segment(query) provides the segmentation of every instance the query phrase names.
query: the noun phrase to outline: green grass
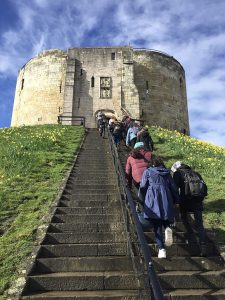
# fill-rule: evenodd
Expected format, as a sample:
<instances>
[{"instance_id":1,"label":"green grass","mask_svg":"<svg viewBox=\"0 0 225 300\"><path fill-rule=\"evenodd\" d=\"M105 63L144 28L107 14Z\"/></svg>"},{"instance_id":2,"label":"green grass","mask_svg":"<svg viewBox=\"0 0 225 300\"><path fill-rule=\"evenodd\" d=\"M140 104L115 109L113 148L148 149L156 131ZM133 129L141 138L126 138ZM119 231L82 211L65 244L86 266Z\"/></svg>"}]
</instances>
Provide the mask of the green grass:
<instances>
[{"instance_id":1,"label":"green grass","mask_svg":"<svg viewBox=\"0 0 225 300\"><path fill-rule=\"evenodd\" d=\"M53 125L46 125L42 126L38 126L3 129L0 130L0 234L0 291L3 292L17 276L17 272L26 258L34 248L37 227L42 223L42 218L48 211L58 192L63 179L67 171L71 166L73 160L84 134L84 129L80 127Z\"/></svg>"},{"instance_id":2,"label":"green grass","mask_svg":"<svg viewBox=\"0 0 225 300\"><path fill-rule=\"evenodd\" d=\"M157 154L163 157L165 164L170 169L173 163L179 160L191 166L201 174L208 186L208 195L204 201L204 220L206 228L213 228L217 234L217 241L225 245L225 148L221 147L182 135L176 131L172 131L152 126L149 130L153 139L154 140Z\"/></svg>"}]
</instances>

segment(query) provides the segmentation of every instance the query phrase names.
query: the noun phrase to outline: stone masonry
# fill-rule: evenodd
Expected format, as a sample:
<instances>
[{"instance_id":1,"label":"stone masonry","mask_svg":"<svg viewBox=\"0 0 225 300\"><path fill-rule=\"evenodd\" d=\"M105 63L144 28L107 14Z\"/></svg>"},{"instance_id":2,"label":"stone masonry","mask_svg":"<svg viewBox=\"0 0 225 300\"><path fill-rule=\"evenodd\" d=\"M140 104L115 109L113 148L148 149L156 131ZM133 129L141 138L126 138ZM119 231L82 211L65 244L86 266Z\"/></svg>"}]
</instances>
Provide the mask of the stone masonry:
<instances>
[{"instance_id":1,"label":"stone masonry","mask_svg":"<svg viewBox=\"0 0 225 300\"><path fill-rule=\"evenodd\" d=\"M186 90L184 69L178 61L171 56L161 52L145 49L135 49L131 47L101 47L97 48L73 48L63 51L55 49L46 51L33 58L19 71L17 82L11 126L42 124L52 124L57 123L57 116L82 116L86 118L86 126L90 128L96 127L95 115L100 110L106 113L109 117L113 115L120 119L122 115L121 107L125 109L136 119L141 119L148 125L158 125L170 129L176 129L180 131L184 129L189 133L189 127ZM66 124L72 124L71 119Z\"/></svg>"}]
</instances>

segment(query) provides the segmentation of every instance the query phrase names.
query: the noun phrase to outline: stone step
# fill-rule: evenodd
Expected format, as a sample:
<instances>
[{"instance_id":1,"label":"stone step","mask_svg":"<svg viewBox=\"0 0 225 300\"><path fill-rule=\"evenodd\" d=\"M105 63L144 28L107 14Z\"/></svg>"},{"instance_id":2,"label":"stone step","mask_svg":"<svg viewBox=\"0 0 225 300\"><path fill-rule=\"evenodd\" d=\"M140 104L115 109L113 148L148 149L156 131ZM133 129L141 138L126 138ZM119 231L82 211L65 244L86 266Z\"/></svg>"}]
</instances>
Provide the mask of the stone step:
<instances>
[{"instance_id":1,"label":"stone step","mask_svg":"<svg viewBox=\"0 0 225 300\"><path fill-rule=\"evenodd\" d=\"M106 171L108 172L99 172L95 171L95 172L91 170L88 170L88 172L84 170L80 170L79 172L76 170L71 171L70 175L69 180L77 179L78 178L82 179L85 178L89 180L90 179L99 179L104 178L108 179L112 178L116 178L115 174L112 170L114 169L110 168L111 169Z\"/></svg>"},{"instance_id":2,"label":"stone step","mask_svg":"<svg viewBox=\"0 0 225 300\"><path fill-rule=\"evenodd\" d=\"M170 258L176 256L191 256L196 257L194 256L199 256L200 252L200 248L198 244L190 244L180 243L176 243L171 246L166 248L167 253L167 257ZM213 243L207 243L206 246L207 252L207 256L216 256L219 254ZM155 244L149 244L150 250L152 254L152 256L157 256L158 254L157 245Z\"/></svg>"},{"instance_id":3,"label":"stone step","mask_svg":"<svg viewBox=\"0 0 225 300\"><path fill-rule=\"evenodd\" d=\"M108 272L69 272L51 273L29 276L28 279L29 291L63 291L86 290L100 290L123 289L136 289L138 288L135 276L134 276L133 272L125 271L121 272L117 271Z\"/></svg>"},{"instance_id":4,"label":"stone step","mask_svg":"<svg viewBox=\"0 0 225 300\"><path fill-rule=\"evenodd\" d=\"M122 222L123 220L122 216L117 214L106 214L108 215L102 214L93 214L89 215L85 214L81 215L71 214L63 215L55 214L53 217L51 222L56 223L82 223L80 222L87 223L94 223L98 222L102 223L107 222L105 223L114 222Z\"/></svg>"},{"instance_id":5,"label":"stone step","mask_svg":"<svg viewBox=\"0 0 225 300\"><path fill-rule=\"evenodd\" d=\"M120 232L124 230L125 228L125 224L121 223L114 223L110 222L112 223L93 223L89 224L85 223L51 223L48 228L48 232L62 233L65 232L80 232L87 233L106 232Z\"/></svg>"},{"instance_id":6,"label":"stone step","mask_svg":"<svg viewBox=\"0 0 225 300\"><path fill-rule=\"evenodd\" d=\"M98 208L104 207L105 208L110 208L114 209L115 208L120 209L121 207L120 201L114 201L117 199L111 200L106 200L108 199L102 200L80 200L72 200L66 199L68 200L61 200L58 205L58 207L64 207L83 208L87 207Z\"/></svg>"},{"instance_id":7,"label":"stone step","mask_svg":"<svg viewBox=\"0 0 225 300\"><path fill-rule=\"evenodd\" d=\"M158 272L173 271L177 270L178 271L198 271L222 270L224 267L224 263L222 258L218 256L213 257L172 257L168 259L160 259L156 257L153 257L154 266Z\"/></svg>"},{"instance_id":8,"label":"stone step","mask_svg":"<svg viewBox=\"0 0 225 300\"><path fill-rule=\"evenodd\" d=\"M24 296L20 299L25 300L33 300L31 299L40 300L48 299L53 300L75 300L73 299L80 300L101 300L105 299L112 300L140 300L140 296L138 291L134 290L105 290L91 291L87 291L83 290L85 291L60 291L33 293L28 296ZM149 300L149 296L142 296L142 300Z\"/></svg>"},{"instance_id":9,"label":"stone step","mask_svg":"<svg viewBox=\"0 0 225 300\"><path fill-rule=\"evenodd\" d=\"M118 187L117 185L113 184L101 184L100 182L96 184L92 184L86 185L88 184L82 184L66 185L65 188L67 190L76 191L74 192L82 190L87 191L98 192L99 190L104 191L115 191Z\"/></svg>"},{"instance_id":10,"label":"stone step","mask_svg":"<svg viewBox=\"0 0 225 300\"><path fill-rule=\"evenodd\" d=\"M126 256L117 256L109 257L111 256L103 257L71 257L49 258L41 258L37 260L34 271L31 275L43 273L67 272L90 272L123 271L132 271L133 269L131 259Z\"/></svg>"},{"instance_id":11,"label":"stone step","mask_svg":"<svg viewBox=\"0 0 225 300\"><path fill-rule=\"evenodd\" d=\"M225 287L225 282L224 278L225 274L225 270L221 270L223 271L207 271L203 272L199 271L170 271L163 273L159 274L160 281L163 289L167 290L174 289L224 289Z\"/></svg>"},{"instance_id":12,"label":"stone step","mask_svg":"<svg viewBox=\"0 0 225 300\"><path fill-rule=\"evenodd\" d=\"M84 188L77 190L79 189L70 190L72 189L66 189L66 187L62 195L78 195L76 196L85 195L91 195L95 196L104 195L118 195L117 188L111 190L103 189L94 189L96 188L90 189L82 189Z\"/></svg>"},{"instance_id":13,"label":"stone step","mask_svg":"<svg viewBox=\"0 0 225 300\"><path fill-rule=\"evenodd\" d=\"M177 290L167 291L165 293L165 299L168 300L225 300L225 289L213 290L215 289L175 289Z\"/></svg>"},{"instance_id":14,"label":"stone step","mask_svg":"<svg viewBox=\"0 0 225 300\"><path fill-rule=\"evenodd\" d=\"M46 245L61 244L81 244L85 243L89 244L96 243L112 243L125 242L126 240L126 234L122 232L116 233L111 233L107 232L107 233L102 232L90 233L83 233L66 232L62 233L47 233L42 243L42 244Z\"/></svg>"},{"instance_id":15,"label":"stone step","mask_svg":"<svg viewBox=\"0 0 225 300\"><path fill-rule=\"evenodd\" d=\"M87 244L83 243L85 244L68 244L46 245L42 245L39 253L39 257L72 257L93 256L110 256L127 255L127 243L121 243L107 244L109 243L103 244Z\"/></svg>"},{"instance_id":16,"label":"stone step","mask_svg":"<svg viewBox=\"0 0 225 300\"><path fill-rule=\"evenodd\" d=\"M115 206L113 207L109 206L111 207L59 207L57 208L55 213L58 214L83 214L121 214L121 212L118 208L118 205L116 208Z\"/></svg>"},{"instance_id":17,"label":"stone step","mask_svg":"<svg viewBox=\"0 0 225 300\"><path fill-rule=\"evenodd\" d=\"M192 241L188 238L186 233L185 232L173 231L173 243L183 243L190 244L191 241L191 244L197 244L197 237L196 239L193 235L192 237ZM154 232L150 231L152 232L145 232L145 235L147 242L151 243L155 241L155 236ZM206 241L209 242L211 241L206 237ZM165 238L165 233L164 236Z\"/></svg>"},{"instance_id":18,"label":"stone step","mask_svg":"<svg viewBox=\"0 0 225 300\"><path fill-rule=\"evenodd\" d=\"M68 181L67 186L72 185L70 186L79 185L91 185L108 184L115 184L115 178L111 177L103 177L101 178L92 178L94 179L78 178L74 179L73 182L69 182Z\"/></svg>"},{"instance_id":19,"label":"stone step","mask_svg":"<svg viewBox=\"0 0 225 300\"><path fill-rule=\"evenodd\" d=\"M121 202L117 200L120 198L118 197L120 196L116 193L111 194L107 193L97 194L89 194L77 193L72 195L64 192L61 198L61 200L70 201L79 201L85 203L85 201L98 201L113 202L111 201Z\"/></svg>"}]
</instances>

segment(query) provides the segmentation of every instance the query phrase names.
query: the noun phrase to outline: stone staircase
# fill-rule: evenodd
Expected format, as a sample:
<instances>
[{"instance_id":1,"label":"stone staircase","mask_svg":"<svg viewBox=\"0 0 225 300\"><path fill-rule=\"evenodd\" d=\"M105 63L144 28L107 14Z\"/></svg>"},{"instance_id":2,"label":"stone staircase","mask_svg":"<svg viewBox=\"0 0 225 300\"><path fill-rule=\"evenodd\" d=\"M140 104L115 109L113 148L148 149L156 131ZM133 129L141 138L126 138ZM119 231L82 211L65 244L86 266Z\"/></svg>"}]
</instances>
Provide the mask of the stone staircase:
<instances>
[{"instance_id":1,"label":"stone staircase","mask_svg":"<svg viewBox=\"0 0 225 300\"><path fill-rule=\"evenodd\" d=\"M49 299L53 300L66 299L122 299L126 300L151 299L143 289L143 283L134 270L134 264L129 254L128 239L121 207L121 201L114 170L111 153L109 152L108 139L103 139L99 137L97 130L89 130L74 167L68 180L67 184L48 229L35 262L27 278L26 284L20 299Z\"/></svg>"},{"instance_id":2,"label":"stone staircase","mask_svg":"<svg viewBox=\"0 0 225 300\"><path fill-rule=\"evenodd\" d=\"M154 234L151 230L144 232L152 254L155 267L158 273L162 287L164 291L165 298L169 300L207 300L211 299L216 300L225 300L225 271L224 262L212 240L208 236L207 243L207 257L199 257L200 250L197 241L190 241L185 234L185 231L183 225L180 221L178 211L176 211L176 224L173 230L174 242L172 246L167 248L167 259L158 259L157 255L158 253L154 238ZM125 167L126 160L129 152L126 147L122 144L121 151L119 154L122 165ZM133 196L137 201L137 196L133 192Z\"/></svg>"}]
</instances>

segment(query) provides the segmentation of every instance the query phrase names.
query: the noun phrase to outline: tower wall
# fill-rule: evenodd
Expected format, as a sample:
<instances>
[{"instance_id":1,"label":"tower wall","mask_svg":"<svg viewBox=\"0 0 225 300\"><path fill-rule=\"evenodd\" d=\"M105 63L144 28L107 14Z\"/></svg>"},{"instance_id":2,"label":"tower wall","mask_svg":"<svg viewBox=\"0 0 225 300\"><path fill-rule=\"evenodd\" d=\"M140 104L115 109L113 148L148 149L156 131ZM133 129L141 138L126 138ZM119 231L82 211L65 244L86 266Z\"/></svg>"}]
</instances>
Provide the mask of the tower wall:
<instances>
[{"instance_id":1,"label":"tower wall","mask_svg":"<svg viewBox=\"0 0 225 300\"><path fill-rule=\"evenodd\" d=\"M65 52L58 50L50 50L44 52L30 60L19 72L16 89L11 126L44 124L53 124L57 123L57 118L60 112L62 112L64 99L65 75L66 63L67 65Z\"/></svg>"},{"instance_id":2,"label":"tower wall","mask_svg":"<svg viewBox=\"0 0 225 300\"><path fill-rule=\"evenodd\" d=\"M12 126L42 124L56 124L58 115L71 116L85 116L87 127L96 127L95 113L100 110L111 112L120 119L122 115L121 107L125 108L134 118L141 119L147 124L158 125L170 129L185 130L189 133L188 113L184 70L178 61L171 56L160 52L150 50L134 49L130 47L101 47L97 48L71 48L66 52L59 50L53 50L45 51L29 61L20 71L18 76L12 121Z\"/></svg>"},{"instance_id":3,"label":"tower wall","mask_svg":"<svg viewBox=\"0 0 225 300\"><path fill-rule=\"evenodd\" d=\"M139 93L139 97L141 113L141 117L147 124L158 125L170 129L176 129L180 131L184 129L189 133L189 127L188 114L186 90L185 77L185 73L183 68L180 63L171 56L160 52L144 50L134 50L134 81Z\"/></svg>"}]
</instances>

